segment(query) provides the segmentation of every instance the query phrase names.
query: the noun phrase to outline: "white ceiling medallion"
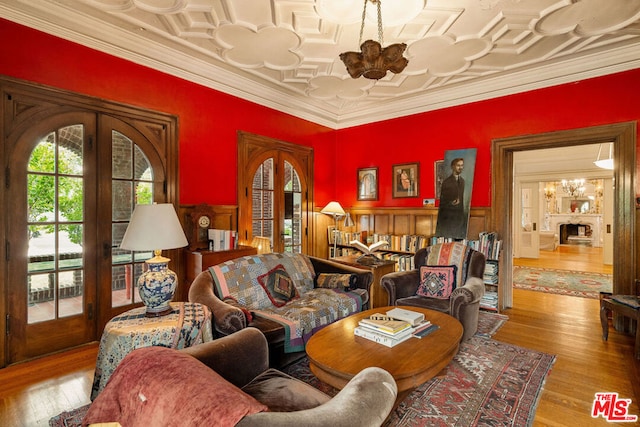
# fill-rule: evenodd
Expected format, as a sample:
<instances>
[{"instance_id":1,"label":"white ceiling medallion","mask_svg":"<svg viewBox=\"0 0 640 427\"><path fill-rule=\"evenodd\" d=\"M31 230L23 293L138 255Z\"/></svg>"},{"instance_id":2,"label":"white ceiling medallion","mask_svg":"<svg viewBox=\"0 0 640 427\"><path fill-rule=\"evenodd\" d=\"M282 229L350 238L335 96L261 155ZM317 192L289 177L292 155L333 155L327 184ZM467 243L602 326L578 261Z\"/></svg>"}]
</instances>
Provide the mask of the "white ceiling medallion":
<instances>
[{"instance_id":1,"label":"white ceiling medallion","mask_svg":"<svg viewBox=\"0 0 640 427\"><path fill-rule=\"evenodd\" d=\"M365 0L317 0L315 8L319 16L331 22L339 24L347 24L360 23L362 16L362 11ZM406 24L418 15L425 8L425 0L397 0L393 1L385 2L382 8L382 19L386 26L397 26ZM368 23L375 24L377 21L377 13L375 8L368 8L366 15L366 19Z\"/></svg>"}]
</instances>

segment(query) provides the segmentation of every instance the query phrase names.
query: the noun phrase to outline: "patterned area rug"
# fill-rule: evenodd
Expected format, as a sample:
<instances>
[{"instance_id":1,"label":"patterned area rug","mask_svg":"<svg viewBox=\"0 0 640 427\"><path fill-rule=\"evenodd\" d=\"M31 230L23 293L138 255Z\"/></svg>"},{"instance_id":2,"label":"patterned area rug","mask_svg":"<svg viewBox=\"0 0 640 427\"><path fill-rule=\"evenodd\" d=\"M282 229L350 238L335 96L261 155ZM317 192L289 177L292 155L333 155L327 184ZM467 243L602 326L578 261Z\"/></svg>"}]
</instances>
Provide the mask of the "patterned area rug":
<instances>
[{"instance_id":1,"label":"patterned area rug","mask_svg":"<svg viewBox=\"0 0 640 427\"><path fill-rule=\"evenodd\" d=\"M497 371L507 367L506 360L494 368L488 368L500 356L495 354L501 352L504 345L506 350L512 347L489 339L509 318L505 315L481 311L479 317L478 333L473 338L462 344L460 353L455 359L444 378L432 380L415 391L403 402L393 416L394 424L388 423L387 426L398 425L410 425L414 426L439 425L433 413L439 413L441 403L436 399L444 399L454 391L471 395L462 397L457 395L456 399L463 398L464 402L458 402L461 407L467 407L467 398L477 406L487 399L487 386L483 384L474 385L479 379L486 378L483 382L495 381ZM304 358L282 370L330 395L334 395L339 391L320 381L308 370L308 359ZM64 412L50 419L49 427L79 427L89 407L86 405L79 408ZM530 405L535 406L535 401L547 371L539 379L539 387ZM506 375L526 376L521 372L508 372L499 377L506 380L510 379ZM510 350L501 359L514 359L518 351ZM423 396L425 391L419 391L428 385L434 389L428 398ZM443 425L473 425L471 424L448 424L448 420L453 420L456 415L447 415ZM463 363L455 362L466 352L472 352L474 361L467 356L461 359ZM414 419L417 413L421 420L427 412L432 413L424 422ZM484 395L485 399L475 396L475 388ZM483 351L489 351L492 355L486 358ZM516 363L511 362L511 369L517 369ZM553 355L549 362L549 368L553 360ZM455 401L453 400L446 405L452 405ZM526 353L531 350L520 349ZM520 425L511 423L502 425ZM427 405L421 409L419 405ZM499 390L504 393L509 390ZM448 407L447 412L453 412ZM459 387L465 385L464 390ZM498 344L498 347L490 343Z\"/></svg>"},{"instance_id":2,"label":"patterned area rug","mask_svg":"<svg viewBox=\"0 0 640 427\"><path fill-rule=\"evenodd\" d=\"M546 378L555 360L555 356L503 343L476 335L461 344L459 353L447 368L445 376L432 379L414 390L397 408L385 423L384 427L479 426L532 426L536 408ZM306 357L282 370L331 396L339 391L318 380L310 371Z\"/></svg>"},{"instance_id":3,"label":"patterned area rug","mask_svg":"<svg viewBox=\"0 0 640 427\"><path fill-rule=\"evenodd\" d=\"M599 292L612 292L612 275L608 274L579 272L564 270L514 266L513 277L513 284L515 288L558 294L591 298L599 298Z\"/></svg>"}]
</instances>

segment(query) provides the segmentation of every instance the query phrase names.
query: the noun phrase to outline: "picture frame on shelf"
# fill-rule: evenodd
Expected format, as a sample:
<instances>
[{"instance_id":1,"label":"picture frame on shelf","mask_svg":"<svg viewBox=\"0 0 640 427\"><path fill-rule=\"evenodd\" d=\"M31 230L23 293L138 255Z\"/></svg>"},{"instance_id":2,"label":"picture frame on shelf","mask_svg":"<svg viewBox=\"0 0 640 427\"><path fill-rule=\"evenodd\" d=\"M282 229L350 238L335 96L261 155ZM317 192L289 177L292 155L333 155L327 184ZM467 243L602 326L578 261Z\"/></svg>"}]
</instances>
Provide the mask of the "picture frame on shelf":
<instances>
[{"instance_id":1,"label":"picture frame on shelf","mask_svg":"<svg viewBox=\"0 0 640 427\"><path fill-rule=\"evenodd\" d=\"M406 163L404 164L397 164L392 166L392 174L393 180L392 187L393 191L392 196L394 198L419 197L419 163Z\"/></svg>"},{"instance_id":2,"label":"picture frame on shelf","mask_svg":"<svg viewBox=\"0 0 640 427\"><path fill-rule=\"evenodd\" d=\"M357 200L361 201L374 200L378 200L379 196L378 167L369 167L367 168L361 168L357 170Z\"/></svg>"},{"instance_id":3,"label":"picture frame on shelf","mask_svg":"<svg viewBox=\"0 0 640 427\"><path fill-rule=\"evenodd\" d=\"M444 162L444 160L438 160L434 162L434 191L435 199L440 199L441 187L442 183L446 177L446 172Z\"/></svg>"}]
</instances>

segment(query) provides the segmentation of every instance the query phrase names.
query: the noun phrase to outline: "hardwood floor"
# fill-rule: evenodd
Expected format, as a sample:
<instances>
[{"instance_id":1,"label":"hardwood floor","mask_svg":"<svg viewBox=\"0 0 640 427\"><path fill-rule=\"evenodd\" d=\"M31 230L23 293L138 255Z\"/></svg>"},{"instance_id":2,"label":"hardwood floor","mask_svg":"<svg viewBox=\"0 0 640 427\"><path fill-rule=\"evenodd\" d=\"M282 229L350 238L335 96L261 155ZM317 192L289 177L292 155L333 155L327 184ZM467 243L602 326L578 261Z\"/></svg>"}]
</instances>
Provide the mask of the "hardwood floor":
<instances>
[{"instance_id":1,"label":"hardwood floor","mask_svg":"<svg viewBox=\"0 0 640 427\"><path fill-rule=\"evenodd\" d=\"M615 425L590 416L595 393L605 391L619 393L620 398L632 399L630 414L640 415L640 362L633 359L633 337L611 329L608 342L602 342L598 300L550 294L514 289L514 308L504 310L509 319L493 338L497 340L553 354L558 357L548 377L539 402L534 423L535 426L594 426ZM98 345L94 343L71 351L0 369L0 426L22 427L47 426L49 418L65 410L69 410L88 403Z\"/></svg>"},{"instance_id":2,"label":"hardwood floor","mask_svg":"<svg viewBox=\"0 0 640 427\"><path fill-rule=\"evenodd\" d=\"M573 245L560 245L553 251L540 251L540 258L513 258L513 265L568 270L598 273L612 274L613 270L613 266L603 264L603 249L600 247L593 247L589 246L572 244Z\"/></svg>"}]
</instances>

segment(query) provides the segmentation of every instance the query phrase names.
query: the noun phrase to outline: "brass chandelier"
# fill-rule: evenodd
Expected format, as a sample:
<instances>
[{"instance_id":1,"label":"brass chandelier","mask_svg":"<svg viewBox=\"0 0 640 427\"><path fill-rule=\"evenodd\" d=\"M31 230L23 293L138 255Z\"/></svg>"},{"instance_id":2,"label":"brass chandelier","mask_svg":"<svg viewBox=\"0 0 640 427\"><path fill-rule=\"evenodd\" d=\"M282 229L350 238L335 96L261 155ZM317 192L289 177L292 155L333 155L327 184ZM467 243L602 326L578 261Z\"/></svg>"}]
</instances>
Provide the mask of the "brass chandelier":
<instances>
[{"instance_id":1,"label":"brass chandelier","mask_svg":"<svg viewBox=\"0 0 640 427\"><path fill-rule=\"evenodd\" d=\"M381 0L364 0L364 6L359 41L361 52L345 52L338 55L344 63L350 76L355 79L361 76L370 79L377 80L385 77L388 70L396 74L402 72L408 64L408 60L402 56L407 46L405 43L394 44L382 49L383 39L382 19L381 10ZM377 5L378 41L367 40L362 44L362 39L364 28L367 3L369 1Z\"/></svg>"}]
</instances>

